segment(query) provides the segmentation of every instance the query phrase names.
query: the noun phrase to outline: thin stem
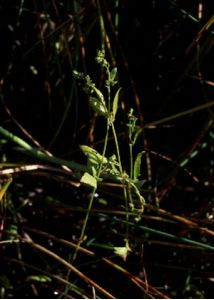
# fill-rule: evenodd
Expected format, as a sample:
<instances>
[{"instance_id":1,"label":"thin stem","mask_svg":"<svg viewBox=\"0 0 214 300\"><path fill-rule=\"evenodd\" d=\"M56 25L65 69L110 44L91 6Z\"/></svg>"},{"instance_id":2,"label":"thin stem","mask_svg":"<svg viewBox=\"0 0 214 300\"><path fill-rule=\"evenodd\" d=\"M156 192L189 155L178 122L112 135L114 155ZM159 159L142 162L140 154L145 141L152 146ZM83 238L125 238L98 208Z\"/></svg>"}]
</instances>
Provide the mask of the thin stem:
<instances>
[{"instance_id":1,"label":"thin stem","mask_svg":"<svg viewBox=\"0 0 214 300\"><path fill-rule=\"evenodd\" d=\"M124 179L123 186L123 192L125 201L126 219L126 241L128 244L129 230L129 216L128 211L129 213L128 200L127 191L128 189ZM123 172L122 165L121 161L120 152L118 141L115 129L113 122L111 125L114 138L117 154L119 166L120 171L121 175L122 179L123 177Z\"/></svg>"},{"instance_id":2,"label":"thin stem","mask_svg":"<svg viewBox=\"0 0 214 300\"><path fill-rule=\"evenodd\" d=\"M112 122L111 126L114 138L116 150L118 159L119 167L121 175L123 174L123 172L121 160L119 146L117 136L114 125Z\"/></svg>"},{"instance_id":3,"label":"thin stem","mask_svg":"<svg viewBox=\"0 0 214 300\"><path fill-rule=\"evenodd\" d=\"M133 179L133 144L131 143L129 143L129 147L130 159L130 178Z\"/></svg>"},{"instance_id":4,"label":"thin stem","mask_svg":"<svg viewBox=\"0 0 214 300\"><path fill-rule=\"evenodd\" d=\"M93 204L95 193L97 188L95 186L92 191L88 207L87 211L83 224L81 231L81 232L77 248L75 250L72 261L74 261L76 258L79 248L81 244L84 239L84 237L86 229L88 222L89 217ZM109 125L107 124L106 134L103 149L102 156L105 157L107 147L109 132ZM97 177L98 178L99 178L102 168L103 162L101 162L101 163L98 170Z\"/></svg>"}]
</instances>

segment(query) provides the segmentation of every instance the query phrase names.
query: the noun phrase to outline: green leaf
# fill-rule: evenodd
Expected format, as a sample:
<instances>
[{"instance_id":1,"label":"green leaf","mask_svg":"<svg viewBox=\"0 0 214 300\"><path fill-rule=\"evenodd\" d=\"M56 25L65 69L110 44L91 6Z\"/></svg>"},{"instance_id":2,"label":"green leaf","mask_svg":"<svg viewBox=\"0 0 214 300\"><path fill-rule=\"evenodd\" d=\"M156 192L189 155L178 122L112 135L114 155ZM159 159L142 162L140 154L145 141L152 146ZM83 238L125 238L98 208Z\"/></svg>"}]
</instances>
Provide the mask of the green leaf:
<instances>
[{"instance_id":1,"label":"green leaf","mask_svg":"<svg viewBox=\"0 0 214 300\"><path fill-rule=\"evenodd\" d=\"M118 108L118 103L119 95L121 88L119 88L116 93L113 101L113 107L112 114L113 112L113 117L114 119Z\"/></svg>"},{"instance_id":2,"label":"green leaf","mask_svg":"<svg viewBox=\"0 0 214 300\"><path fill-rule=\"evenodd\" d=\"M35 281L44 283L45 282L51 282L52 280L49 276L41 275L31 275L33 276L28 276L26 280L29 281Z\"/></svg>"},{"instance_id":3,"label":"green leaf","mask_svg":"<svg viewBox=\"0 0 214 300\"><path fill-rule=\"evenodd\" d=\"M9 178L5 184L4 182L4 184L0 189L0 202L3 198L3 197L6 192L12 181L12 178Z\"/></svg>"},{"instance_id":4,"label":"green leaf","mask_svg":"<svg viewBox=\"0 0 214 300\"><path fill-rule=\"evenodd\" d=\"M86 172L85 172L81 178L80 182L90 186L94 188L97 188L97 181L95 177L94 177L90 174Z\"/></svg>"},{"instance_id":5,"label":"green leaf","mask_svg":"<svg viewBox=\"0 0 214 300\"><path fill-rule=\"evenodd\" d=\"M101 91L94 86L93 85L93 90L96 95L102 104L105 104L104 97Z\"/></svg>"},{"instance_id":6,"label":"green leaf","mask_svg":"<svg viewBox=\"0 0 214 300\"><path fill-rule=\"evenodd\" d=\"M133 146L135 144L137 139L140 133L141 135L142 131L142 128L140 128L135 132L133 142Z\"/></svg>"},{"instance_id":7,"label":"green leaf","mask_svg":"<svg viewBox=\"0 0 214 300\"><path fill-rule=\"evenodd\" d=\"M137 156L134 163L134 180L138 179L138 178L140 175L141 168L141 164L142 156L144 152L139 152L137 155Z\"/></svg>"},{"instance_id":8,"label":"green leaf","mask_svg":"<svg viewBox=\"0 0 214 300\"><path fill-rule=\"evenodd\" d=\"M108 112L104 101L101 101L100 99L93 97L89 97L89 103L93 110L99 114L100 115L107 116Z\"/></svg>"},{"instance_id":9,"label":"green leaf","mask_svg":"<svg viewBox=\"0 0 214 300\"><path fill-rule=\"evenodd\" d=\"M117 67L115 67L111 70L110 75L110 80L113 81L114 81L117 75Z\"/></svg>"},{"instance_id":10,"label":"green leaf","mask_svg":"<svg viewBox=\"0 0 214 300\"><path fill-rule=\"evenodd\" d=\"M107 158L102 156L101 154L94 149L86 145L80 145L80 148L83 152L88 158L89 166L98 165L103 164L107 164L108 162Z\"/></svg>"},{"instance_id":11,"label":"green leaf","mask_svg":"<svg viewBox=\"0 0 214 300\"><path fill-rule=\"evenodd\" d=\"M115 80L117 76L117 67L115 67L111 70L110 75L110 81L111 85L113 85L117 83L117 80Z\"/></svg>"}]
</instances>

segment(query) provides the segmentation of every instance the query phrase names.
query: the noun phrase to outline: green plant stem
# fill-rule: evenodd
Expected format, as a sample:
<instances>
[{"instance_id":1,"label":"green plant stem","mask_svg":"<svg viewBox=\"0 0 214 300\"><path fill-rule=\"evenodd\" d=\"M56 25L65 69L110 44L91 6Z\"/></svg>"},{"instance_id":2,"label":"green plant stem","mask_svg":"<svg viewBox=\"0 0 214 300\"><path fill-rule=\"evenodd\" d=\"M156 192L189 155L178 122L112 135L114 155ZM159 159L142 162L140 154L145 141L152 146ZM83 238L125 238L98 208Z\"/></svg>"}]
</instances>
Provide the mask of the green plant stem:
<instances>
[{"instance_id":1,"label":"green plant stem","mask_svg":"<svg viewBox=\"0 0 214 300\"><path fill-rule=\"evenodd\" d=\"M81 232L77 248L75 250L72 261L74 261L76 258L79 248L81 244L84 239L84 237L86 229L88 222L89 217L93 204L95 193L97 189L95 186L92 191L88 207L87 211L83 224L81 231ZM103 157L105 157L106 153L108 140L109 132L109 124L107 123L106 135L105 138L102 154ZM101 171L103 163L102 161L101 163L98 170L97 177L99 178Z\"/></svg>"},{"instance_id":2,"label":"green plant stem","mask_svg":"<svg viewBox=\"0 0 214 300\"><path fill-rule=\"evenodd\" d=\"M124 187L123 189L123 193L125 201L125 209L126 215L125 213L126 227L126 236L125 234L126 238L125 239L127 243L129 240L129 228L128 223L129 219L129 215L128 210L129 212L128 203L128 198L127 191L129 194L129 190L128 189Z\"/></svg>"},{"instance_id":3,"label":"green plant stem","mask_svg":"<svg viewBox=\"0 0 214 300\"><path fill-rule=\"evenodd\" d=\"M94 196L97 188L94 187L92 191L89 203L87 210L87 211L83 224L81 231L79 240L72 259L72 261L73 263L76 258L79 250L79 248L81 244L84 240L84 237L86 229L88 222L89 217L93 204Z\"/></svg>"},{"instance_id":4,"label":"green plant stem","mask_svg":"<svg viewBox=\"0 0 214 300\"><path fill-rule=\"evenodd\" d=\"M105 139L102 153L102 155L103 159L106 155L107 146L109 134L109 130L110 128L108 123L107 121L107 126ZM102 161L99 167L98 173L97 177L98 175L98 179L99 178L101 171L103 163L103 161Z\"/></svg>"},{"instance_id":5,"label":"green plant stem","mask_svg":"<svg viewBox=\"0 0 214 300\"><path fill-rule=\"evenodd\" d=\"M129 230L128 219L129 221L129 217L128 210L129 212L128 201L128 197L127 193L128 187L124 179L123 186L123 192L125 201L126 219L126 242L128 243ZM123 172L121 159L120 155L120 151L117 137L115 129L113 122L111 125L114 138L117 154L119 166L120 171L121 175L122 179L123 177ZM129 191L128 192L129 194Z\"/></svg>"},{"instance_id":6,"label":"green plant stem","mask_svg":"<svg viewBox=\"0 0 214 300\"><path fill-rule=\"evenodd\" d=\"M122 177L123 173L122 164L120 155L120 151L118 141L117 136L114 125L112 122L111 126L114 138L115 144L117 155L119 165L119 169Z\"/></svg>"},{"instance_id":7,"label":"green plant stem","mask_svg":"<svg viewBox=\"0 0 214 300\"><path fill-rule=\"evenodd\" d=\"M131 143L129 143L129 147L130 159L130 178L133 179L133 144Z\"/></svg>"}]
</instances>

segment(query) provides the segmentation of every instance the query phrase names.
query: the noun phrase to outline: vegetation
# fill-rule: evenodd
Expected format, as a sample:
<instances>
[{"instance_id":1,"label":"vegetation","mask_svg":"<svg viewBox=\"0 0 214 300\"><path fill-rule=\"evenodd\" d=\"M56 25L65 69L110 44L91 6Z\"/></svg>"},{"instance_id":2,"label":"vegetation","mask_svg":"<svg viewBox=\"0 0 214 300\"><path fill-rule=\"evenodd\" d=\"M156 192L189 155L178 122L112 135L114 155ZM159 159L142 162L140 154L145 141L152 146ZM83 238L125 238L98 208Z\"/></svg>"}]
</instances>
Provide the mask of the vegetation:
<instances>
[{"instance_id":1,"label":"vegetation","mask_svg":"<svg viewBox=\"0 0 214 300\"><path fill-rule=\"evenodd\" d=\"M212 296L214 276L212 266L214 258L213 232L213 108L214 102L212 98L213 82L211 63L214 18L211 14L211 4L200 1L127 1L123 0L109 1L90 0L56 1L22 1L0 3L1 30L5 39L1 47L2 55L0 86L1 112L0 137L0 256L1 260L0 281L0 298L208 298Z\"/></svg>"}]
</instances>

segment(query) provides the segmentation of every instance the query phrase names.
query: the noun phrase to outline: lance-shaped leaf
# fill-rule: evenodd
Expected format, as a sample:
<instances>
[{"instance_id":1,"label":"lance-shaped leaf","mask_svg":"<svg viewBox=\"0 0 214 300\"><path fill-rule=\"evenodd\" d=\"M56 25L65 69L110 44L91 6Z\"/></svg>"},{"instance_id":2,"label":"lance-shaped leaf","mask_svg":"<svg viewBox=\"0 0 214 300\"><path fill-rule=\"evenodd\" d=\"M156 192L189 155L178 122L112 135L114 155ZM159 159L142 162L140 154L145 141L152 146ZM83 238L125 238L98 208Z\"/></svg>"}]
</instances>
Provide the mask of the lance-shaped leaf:
<instances>
[{"instance_id":1,"label":"lance-shaped leaf","mask_svg":"<svg viewBox=\"0 0 214 300\"><path fill-rule=\"evenodd\" d=\"M87 157L88 159L89 166L98 165L102 164L106 164L108 163L108 159L105 157L104 157L98 152L94 149L86 145L80 145L80 148Z\"/></svg>"},{"instance_id":2,"label":"lance-shaped leaf","mask_svg":"<svg viewBox=\"0 0 214 300\"><path fill-rule=\"evenodd\" d=\"M89 99L89 103L93 110L99 114L100 115L107 116L108 112L104 101L102 101L99 99L94 97L90 97Z\"/></svg>"},{"instance_id":3,"label":"lance-shaped leaf","mask_svg":"<svg viewBox=\"0 0 214 300\"><path fill-rule=\"evenodd\" d=\"M111 70L110 75L110 80L113 82L115 79L117 75L117 67L115 67Z\"/></svg>"},{"instance_id":4,"label":"lance-shaped leaf","mask_svg":"<svg viewBox=\"0 0 214 300\"><path fill-rule=\"evenodd\" d=\"M138 178L140 175L141 168L141 164L142 156L144 152L139 152L137 155L137 156L134 163L134 180L138 179Z\"/></svg>"},{"instance_id":5,"label":"lance-shaped leaf","mask_svg":"<svg viewBox=\"0 0 214 300\"><path fill-rule=\"evenodd\" d=\"M115 119L116 111L117 113L118 105L119 95L121 88L119 88L116 93L113 101L113 108L112 109L113 119Z\"/></svg>"},{"instance_id":6,"label":"lance-shaped leaf","mask_svg":"<svg viewBox=\"0 0 214 300\"><path fill-rule=\"evenodd\" d=\"M96 95L100 101L101 102L104 104L105 104L104 97L101 91L94 86L92 87L93 91Z\"/></svg>"},{"instance_id":7,"label":"lance-shaped leaf","mask_svg":"<svg viewBox=\"0 0 214 300\"><path fill-rule=\"evenodd\" d=\"M108 81L106 82L108 86L109 85L114 86L117 82L117 77L116 79L117 75L117 67L115 67L111 70L110 75L110 77Z\"/></svg>"},{"instance_id":8,"label":"lance-shaped leaf","mask_svg":"<svg viewBox=\"0 0 214 300\"><path fill-rule=\"evenodd\" d=\"M12 178L9 178L7 182L0 188L0 202L2 200L4 195L6 192L12 181Z\"/></svg>"}]
</instances>

